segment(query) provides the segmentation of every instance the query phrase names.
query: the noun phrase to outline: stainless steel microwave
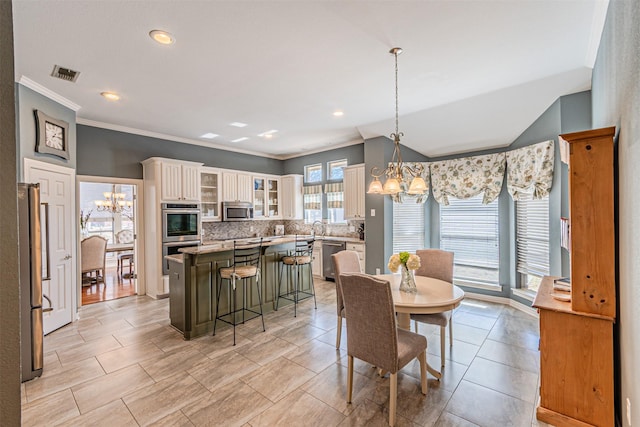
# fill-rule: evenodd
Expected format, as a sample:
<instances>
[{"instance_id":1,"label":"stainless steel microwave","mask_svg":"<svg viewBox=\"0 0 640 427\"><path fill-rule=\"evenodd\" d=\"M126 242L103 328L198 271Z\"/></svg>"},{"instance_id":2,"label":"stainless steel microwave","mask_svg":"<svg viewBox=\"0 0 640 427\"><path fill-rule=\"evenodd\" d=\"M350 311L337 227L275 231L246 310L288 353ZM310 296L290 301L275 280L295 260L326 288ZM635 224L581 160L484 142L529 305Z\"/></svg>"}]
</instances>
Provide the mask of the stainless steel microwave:
<instances>
[{"instance_id":1,"label":"stainless steel microwave","mask_svg":"<svg viewBox=\"0 0 640 427\"><path fill-rule=\"evenodd\" d=\"M166 203L162 205L162 224L163 234L162 239L163 243L171 242L190 241L200 240L200 218L201 212L198 204L180 204Z\"/></svg>"},{"instance_id":2,"label":"stainless steel microwave","mask_svg":"<svg viewBox=\"0 0 640 427\"><path fill-rule=\"evenodd\" d=\"M223 221L245 221L252 220L254 216L254 209L252 204L248 202L241 202L235 201L233 202L222 202L222 217Z\"/></svg>"}]
</instances>

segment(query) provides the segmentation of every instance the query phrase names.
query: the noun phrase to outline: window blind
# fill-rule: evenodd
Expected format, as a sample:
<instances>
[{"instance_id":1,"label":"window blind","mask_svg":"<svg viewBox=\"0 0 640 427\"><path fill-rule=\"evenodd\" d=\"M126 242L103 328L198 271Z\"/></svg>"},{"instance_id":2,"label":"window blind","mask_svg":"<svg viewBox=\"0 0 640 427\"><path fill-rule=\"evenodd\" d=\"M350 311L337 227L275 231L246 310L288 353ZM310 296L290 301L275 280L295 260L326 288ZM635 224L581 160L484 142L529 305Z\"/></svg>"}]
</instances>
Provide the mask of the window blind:
<instances>
[{"instance_id":1,"label":"window blind","mask_svg":"<svg viewBox=\"0 0 640 427\"><path fill-rule=\"evenodd\" d=\"M497 199L487 205L482 203L484 195L480 194L467 199L450 198L448 206L440 205L440 248L454 253L454 280L499 285L499 226L498 203Z\"/></svg>"},{"instance_id":2,"label":"window blind","mask_svg":"<svg viewBox=\"0 0 640 427\"><path fill-rule=\"evenodd\" d=\"M416 203L393 203L393 253L398 253L402 251L407 251L413 253L417 250L425 247L424 236L424 229L425 225L424 214L425 205Z\"/></svg>"},{"instance_id":3,"label":"window blind","mask_svg":"<svg viewBox=\"0 0 640 427\"><path fill-rule=\"evenodd\" d=\"M517 261L516 268L518 273L540 276L549 275L549 197L535 200L532 199L516 201L516 229Z\"/></svg>"}]
</instances>

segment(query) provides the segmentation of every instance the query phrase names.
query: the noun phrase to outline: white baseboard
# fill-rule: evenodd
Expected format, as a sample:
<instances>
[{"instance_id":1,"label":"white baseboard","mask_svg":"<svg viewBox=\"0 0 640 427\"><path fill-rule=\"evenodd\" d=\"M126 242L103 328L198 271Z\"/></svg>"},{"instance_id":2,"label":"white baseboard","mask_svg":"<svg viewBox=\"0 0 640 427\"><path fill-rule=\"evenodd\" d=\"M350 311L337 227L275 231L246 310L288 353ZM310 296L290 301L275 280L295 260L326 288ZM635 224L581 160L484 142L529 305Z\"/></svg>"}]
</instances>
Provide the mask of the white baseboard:
<instances>
[{"instance_id":1,"label":"white baseboard","mask_svg":"<svg viewBox=\"0 0 640 427\"><path fill-rule=\"evenodd\" d=\"M538 318L537 310L533 308L512 299L508 298L489 295L465 292L465 298L467 298L498 303L511 306L512 307L536 318Z\"/></svg>"}]
</instances>

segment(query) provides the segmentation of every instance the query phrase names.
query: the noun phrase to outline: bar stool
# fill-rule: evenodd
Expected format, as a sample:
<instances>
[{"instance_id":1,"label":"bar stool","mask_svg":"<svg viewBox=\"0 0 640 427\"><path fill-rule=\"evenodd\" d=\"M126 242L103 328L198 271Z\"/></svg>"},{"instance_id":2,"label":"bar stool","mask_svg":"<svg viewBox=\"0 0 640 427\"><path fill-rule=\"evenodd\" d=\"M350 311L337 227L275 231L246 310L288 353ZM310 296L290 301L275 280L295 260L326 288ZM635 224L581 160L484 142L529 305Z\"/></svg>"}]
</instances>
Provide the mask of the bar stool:
<instances>
[{"instance_id":1,"label":"bar stool","mask_svg":"<svg viewBox=\"0 0 640 427\"><path fill-rule=\"evenodd\" d=\"M295 246L292 254L282 257L281 260L280 278L278 288L278 297L276 300L275 310L277 311L280 298L286 299L294 302L294 317L297 317L297 305L299 301L312 297L314 298L314 307L317 309L312 271L312 260L314 241L314 236L296 236ZM292 291L282 293L282 286L283 270L286 265L289 274L291 271L293 267L294 286ZM301 274L300 268L308 265L309 278L311 291L300 290L301 282L300 278Z\"/></svg>"},{"instance_id":2,"label":"bar stool","mask_svg":"<svg viewBox=\"0 0 640 427\"><path fill-rule=\"evenodd\" d=\"M264 322L261 292L261 288L260 271L262 239L260 239L258 244L240 244L234 240L233 263L231 266L218 269L219 279L217 289L216 316L214 322L213 335L215 336L217 319L233 326L233 345L236 345L235 325L239 324L243 324L247 321L258 317L262 318L263 331L266 331ZM247 308L247 280L255 278L260 310L260 312ZM222 284L222 280L227 280L229 289L229 312L221 316L219 309ZM236 308L237 303L236 298L236 282L241 280L243 288L242 299L242 308ZM251 317L245 319L245 313L250 313ZM241 322L237 318L239 313L241 313Z\"/></svg>"}]
</instances>

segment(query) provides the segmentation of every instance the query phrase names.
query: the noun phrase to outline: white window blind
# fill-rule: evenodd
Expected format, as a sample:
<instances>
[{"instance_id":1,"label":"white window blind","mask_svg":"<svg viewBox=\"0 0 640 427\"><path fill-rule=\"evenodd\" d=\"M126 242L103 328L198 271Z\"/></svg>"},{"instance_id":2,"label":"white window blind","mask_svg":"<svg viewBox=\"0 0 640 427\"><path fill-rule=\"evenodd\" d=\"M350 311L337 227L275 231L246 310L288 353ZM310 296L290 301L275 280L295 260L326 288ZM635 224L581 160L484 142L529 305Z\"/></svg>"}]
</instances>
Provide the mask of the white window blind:
<instances>
[{"instance_id":1,"label":"white window blind","mask_svg":"<svg viewBox=\"0 0 640 427\"><path fill-rule=\"evenodd\" d=\"M416 203L393 203L393 253L398 253L402 251L407 251L413 253L418 249L422 249L425 247L424 236L424 208L424 204Z\"/></svg>"},{"instance_id":2,"label":"white window blind","mask_svg":"<svg viewBox=\"0 0 640 427\"><path fill-rule=\"evenodd\" d=\"M530 274L538 276L549 275L549 197L535 200L532 199L517 201L516 206L517 267L517 272L524 274Z\"/></svg>"},{"instance_id":3,"label":"white window blind","mask_svg":"<svg viewBox=\"0 0 640 427\"><path fill-rule=\"evenodd\" d=\"M454 281L461 283L478 283L492 285L499 285L499 224L498 203L497 199L488 204L482 204L483 194L466 199L449 198L449 206L440 205L440 248L454 253Z\"/></svg>"}]
</instances>

